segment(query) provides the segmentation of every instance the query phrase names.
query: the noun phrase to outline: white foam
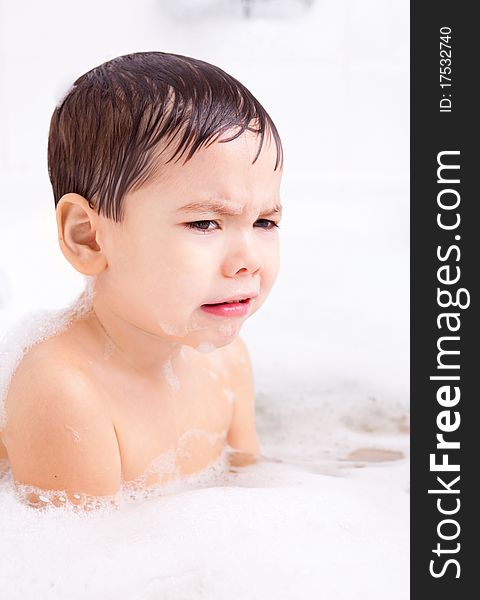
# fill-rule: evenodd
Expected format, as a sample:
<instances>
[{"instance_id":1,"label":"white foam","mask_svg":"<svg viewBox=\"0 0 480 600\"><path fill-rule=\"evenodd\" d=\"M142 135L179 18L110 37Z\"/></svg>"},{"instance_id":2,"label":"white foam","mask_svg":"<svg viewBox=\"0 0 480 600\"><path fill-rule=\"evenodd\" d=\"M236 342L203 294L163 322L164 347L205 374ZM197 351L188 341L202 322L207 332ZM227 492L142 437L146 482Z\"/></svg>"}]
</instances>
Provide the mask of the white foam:
<instances>
[{"instance_id":1,"label":"white foam","mask_svg":"<svg viewBox=\"0 0 480 600\"><path fill-rule=\"evenodd\" d=\"M226 442L227 431L217 433L197 428L193 428L183 433L179 438L175 447L171 446L167 451L152 460L142 475L133 480L123 482L116 499L120 507L126 502L137 502L151 497L177 493L206 485L214 485L225 472L229 464L228 457L232 450ZM222 440L222 449L219 456L202 469L190 475L181 475L178 463L178 458L191 458L191 453L188 449L188 443L192 437L197 440L204 438L212 446Z\"/></svg>"},{"instance_id":2,"label":"white foam","mask_svg":"<svg viewBox=\"0 0 480 600\"><path fill-rule=\"evenodd\" d=\"M173 369L172 363L170 359L169 359L164 363L162 368L164 375L166 381L169 386L175 393L179 391L180 387L180 383L179 379L175 373Z\"/></svg>"},{"instance_id":3,"label":"white foam","mask_svg":"<svg viewBox=\"0 0 480 600\"><path fill-rule=\"evenodd\" d=\"M11 290L11 286L7 276L3 271L0 271L0 309L4 308L10 301L12 294Z\"/></svg>"},{"instance_id":4,"label":"white foam","mask_svg":"<svg viewBox=\"0 0 480 600\"><path fill-rule=\"evenodd\" d=\"M231 450L228 445L224 444L221 454L204 468L190 475L180 475L176 459L184 453L183 444L185 440L176 449L172 448L161 456L153 460L142 476L127 482L122 482L122 486L117 498L120 506L130 503L137 503L149 498L182 493L189 490L215 485L222 481L228 468L229 462L228 457ZM209 443L214 444L218 437L211 433L212 438ZM150 478L156 482L152 485L148 483ZM207 433L202 431L200 435Z\"/></svg>"},{"instance_id":5,"label":"white foam","mask_svg":"<svg viewBox=\"0 0 480 600\"><path fill-rule=\"evenodd\" d=\"M103 360L109 360L113 355L115 351L115 345L111 339L107 338L104 345Z\"/></svg>"},{"instance_id":6,"label":"white foam","mask_svg":"<svg viewBox=\"0 0 480 600\"><path fill-rule=\"evenodd\" d=\"M74 89L75 85L71 83L70 77L67 81L66 77L63 83L62 87L59 81L56 87L56 94L57 98L56 107L58 109L60 108L67 97Z\"/></svg>"},{"instance_id":7,"label":"white foam","mask_svg":"<svg viewBox=\"0 0 480 600\"><path fill-rule=\"evenodd\" d=\"M182 360L186 360L188 357L188 350L186 346L184 345L182 345L180 349L179 354L182 359Z\"/></svg>"},{"instance_id":8,"label":"white foam","mask_svg":"<svg viewBox=\"0 0 480 600\"><path fill-rule=\"evenodd\" d=\"M375 431L365 431L366 412L375 411L363 390L325 390L296 384L290 387L280 380L274 391L257 393L257 426L263 454L255 465L242 466L231 458L239 454L225 443L223 454L199 473L175 479L177 451L193 437L210 435L201 429L193 429L183 436L183 443L152 462L142 479L123 483L117 497L80 498L78 505L53 506L50 494L37 490L45 502L38 501L39 511L25 505L12 490L10 475L0 476L0 520L3 524L0 549L10 565L6 578L6 591L12 600L28 597L48 597L54 600L108 597L141 600L160 598L207 598L215 600L231 597L233 585L236 600L251 600L253 584L257 597L296 598L324 597L354 600L363 589L369 598L399 600L408 596L408 534L409 508L407 459L375 464L345 459L357 447L386 447L408 454L408 436L392 427L398 416L388 397L380 399L392 409L375 417ZM148 473L172 473L174 479L157 485L145 486ZM352 406L361 418L346 423L345 416L352 415ZM381 564L383 568L372 575L371 564ZM115 577L104 577L114 569Z\"/></svg>"},{"instance_id":9,"label":"white foam","mask_svg":"<svg viewBox=\"0 0 480 600\"><path fill-rule=\"evenodd\" d=\"M214 344L206 342L205 342L196 346L195 348L198 352L203 353L210 353L216 350L217 348Z\"/></svg>"},{"instance_id":10,"label":"white foam","mask_svg":"<svg viewBox=\"0 0 480 600\"><path fill-rule=\"evenodd\" d=\"M236 332L236 325L232 323L228 322L220 323L219 330L225 337L229 337L233 336Z\"/></svg>"},{"instance_id":11,"label":"white foam","mask_svg":"<svg viewBox=\"0 0 480 600\"><path fill-rule=\"evenodd\" d=\"M225 395L226 395L228 403L231 404L232 404L235 402L236 396L234 392L232 390L228 389L224 389L222 390Z\"/></svg>"},{"instance_id":12,"label":"white foam","mask_svg":"<svg viewBox=\"0 0 480 600\"><path fill-rule=\"evenodd\" d=\"M180 337L184 335L185 333L165 321L160 321L159 324L164 333L171 336L175 336Z\"/></svg>"},{"instance_id":13,"label":"white foam","mask_svg":"<svg viewBox=\"0 0 480 600\"><path fill-rule=\"evenodd\" d=\"M111 512L132 503L140 503L150 498L181 493L189 490L218 484L227 471L229 463L228 456L233 450L225 443L219 456L202 469L190 475L181 475L177 463L177 457L184 454L183 446L188 437L206 437L213 446L219 438L225 439L225 434L214 434L201 430L192 430L184 435L177 448L172 448L153 460L142 475L135 479L127 481L122 480L118 494L107 496L94 496L62 490L46 490L30 485L25 485L14 482L11 470L7 461L0 461L0 493L12 496L23 505L45 511L63 509L70 513L101 512Z\"/></svg>"},{"instance_id":14,"label":"white foam","mask_svg":"<svg viewBox=\"0 0 480 600\"><path fill-rule=\"evenodd\" d=\"M95 278L86 275L86 287L76 300L67 308L59 310L51 310L35 311L28 313L10 329L6 333L0 340L0 430L4 428L6 416L5 411L5 402L11 380L22 359L27 351L36 344L53 336L66 329L73 320L84 318L91 310L93 302Z\"/></svg>"},{"instance_id":15,"label":"white foam","mask_svg":"<svg viewBox=\"0 0 480 600\"><path fill-rule=\"evenodd\" d=\"M179 438L178 443L180 447L187 442L187 440L191 437L198 439L204 437L206 437L210 444L212 445L216 444L219 439L225 439L226 435L226 432L217 433L215 432L210 432L202 429L195 428L188 430Z\"/></svg>"},{"instance_id":16,"label":"white foam","mask_svg":"<svg viewBox=\"0 0 480 600\"><path fill-rule=\"evenodd\" d=\"M65 425L65 428L69 431L70 431L75 442L77 442L81 441L81 437L79 433L70 426L69 425Z\"/></svg>"}]
</instances>

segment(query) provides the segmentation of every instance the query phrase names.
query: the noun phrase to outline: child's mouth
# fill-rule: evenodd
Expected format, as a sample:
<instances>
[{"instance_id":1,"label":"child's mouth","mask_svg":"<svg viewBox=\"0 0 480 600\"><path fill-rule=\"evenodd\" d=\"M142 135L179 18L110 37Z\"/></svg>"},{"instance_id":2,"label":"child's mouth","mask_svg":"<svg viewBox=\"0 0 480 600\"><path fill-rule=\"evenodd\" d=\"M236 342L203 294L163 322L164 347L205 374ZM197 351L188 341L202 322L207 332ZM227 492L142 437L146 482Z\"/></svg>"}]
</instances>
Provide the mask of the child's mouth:
<instances>
[{"instance_id":1,"label":"child's mouth","mask_svg":"<svg viewBox=\"0 0 480 600\"><path fill-rule=\"evenodd\" d=\"M242 300L229 302L224 302L213 304L205 304L201 306L204 311L218 316L244 316L248 313L250 304L250 297Z\"/></svg>"},{"instance_id":2,"label":"child's mouth","mask_svg":"<svg viewBox=\"0 0 480 600\"><path fill-rule=\"evenodd\" d=\"M229 304L236 304L249 302L249 300L251 299L247 298L246 299L235 301L219 302L221 303L208 304L202 305L205 306L217 306Z\"/></svg>"}]
</instances>

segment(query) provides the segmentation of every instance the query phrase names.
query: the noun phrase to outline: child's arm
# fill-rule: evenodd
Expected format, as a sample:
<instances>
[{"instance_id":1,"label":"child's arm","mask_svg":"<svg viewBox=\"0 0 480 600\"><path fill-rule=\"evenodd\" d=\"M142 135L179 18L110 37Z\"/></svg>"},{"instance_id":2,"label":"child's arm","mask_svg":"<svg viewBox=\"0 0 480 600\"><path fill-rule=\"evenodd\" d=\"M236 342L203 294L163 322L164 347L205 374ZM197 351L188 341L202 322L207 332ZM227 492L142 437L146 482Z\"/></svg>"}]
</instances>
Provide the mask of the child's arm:
<instances>
[{"instance_id":1,"label":"child's arm","mask_svg":"<svg viewBox=\"0 0 480 600\"><path fill-rule=\"evenodd\" d=\"M119 490L121 479L121 462L117 439L113 423L93 387L79 370L56 363L54 370L38 367L28 373L28 377L14 377L7 399L7 423L2 436L7 449L13 476L16 483L33 486L42 490L66 490L68 499L75 504L81 503L77 496L113 496ZM35 500L36 494L28 499Z\"/></svg>"},{"instance_id":2,"label":"child's arm","mask_svg":"<svg viewBox=\"0 0 480 600\"><path fill-rule=\"evenodd\" d=\"M227 436L227 442L232 448L249 455L254 459L259 456L261 451L256 432L255 419L255 397L252 367L247 347L244 341L239 337L232 343L229 355L229 363L230 371L228 387L235 395L232 421Z\"/></svg>"}]
</instances>

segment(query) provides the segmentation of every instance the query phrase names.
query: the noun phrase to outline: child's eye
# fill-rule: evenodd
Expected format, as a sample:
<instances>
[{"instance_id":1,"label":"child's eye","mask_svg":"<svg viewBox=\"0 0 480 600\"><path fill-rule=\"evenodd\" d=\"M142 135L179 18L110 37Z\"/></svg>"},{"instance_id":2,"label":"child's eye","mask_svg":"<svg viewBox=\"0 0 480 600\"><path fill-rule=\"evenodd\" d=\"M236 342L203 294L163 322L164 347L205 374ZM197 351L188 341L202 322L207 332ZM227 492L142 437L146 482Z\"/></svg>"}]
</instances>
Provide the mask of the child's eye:
<instances>
[{"instance_id":1,"label":"child's eye","mask_svg":"<svg viewBox=\"0 0 480 600\"><path fill-rule=\"evenodd\" d=\"M263 222L270 226L265 227L261 227L265 229L270 229L279 228L279 227L278 223L275 222L270 220L264 219L259 219L256 223Z\"/></svg>"},{"instance_id":2,"label":"child's eye","mask_svg":"<svg viewBox=\"0 0 480 600\"><path fill-rule=\"evenodd\" d=\"M198 221L185 224L188 228L203 231L209 231L208 226L211 223L216 223L215 221L209 220L201 220L203 221ZM203 226L206 225L206 227Z\"/></svg>"},{"instance_id":3,"label":"child's eye","mask_svg":"<svg viewBox=\"0 0 480 600\"><path fill-rule=\"evenodd\" d=\"M212 222L217 225L219 224L215 221L211 220L203 220L187 223L186 226L187 228L205 232L210 231L209 226ZM279 228L279 225L273 221L265 219L260 219L255 223L266 223L266 226L261 225L260 227L268 230L272 230L275 228Z\"/></svg>"}]
</instances>

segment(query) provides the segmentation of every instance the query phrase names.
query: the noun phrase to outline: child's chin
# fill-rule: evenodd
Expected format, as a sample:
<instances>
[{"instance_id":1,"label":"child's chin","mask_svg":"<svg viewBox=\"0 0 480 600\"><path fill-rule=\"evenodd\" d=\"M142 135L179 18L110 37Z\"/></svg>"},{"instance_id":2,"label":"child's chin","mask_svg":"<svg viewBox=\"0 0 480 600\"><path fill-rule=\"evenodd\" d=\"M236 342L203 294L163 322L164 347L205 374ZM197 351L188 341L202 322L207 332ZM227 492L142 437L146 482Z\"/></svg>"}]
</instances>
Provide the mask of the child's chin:
<instances>
[{"instance_id":1,"label":"child's chin","mask_svg":"<svg viewBox=\"0 0 480 600\"><path fill-rule=\"evenodd\" d=\"M220 324L212 334L188 343L188 345L202 353L210 353L216 350L232 343L237 337L240 331L240 325L226 324Z\"/></svg>"}]
</instances>

